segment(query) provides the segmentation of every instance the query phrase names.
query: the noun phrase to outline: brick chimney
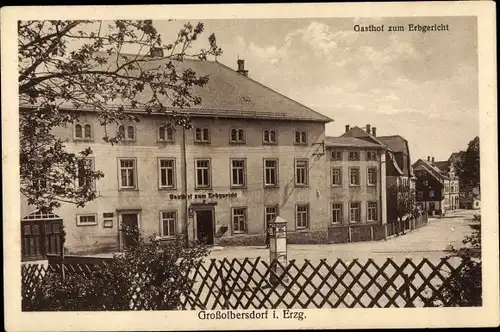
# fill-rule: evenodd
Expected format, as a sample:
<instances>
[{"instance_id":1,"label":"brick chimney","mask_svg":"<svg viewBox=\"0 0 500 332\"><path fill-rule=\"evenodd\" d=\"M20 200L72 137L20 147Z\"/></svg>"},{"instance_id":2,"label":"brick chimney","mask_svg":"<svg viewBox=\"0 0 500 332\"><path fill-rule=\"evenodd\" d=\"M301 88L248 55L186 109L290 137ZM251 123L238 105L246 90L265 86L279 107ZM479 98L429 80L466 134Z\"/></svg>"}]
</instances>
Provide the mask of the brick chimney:
<instances>
[{"instance_id":1,"label":"brick chimney","mask_svg":"<svg viewBox=\"0 0 500 332\"><path fill-rule=\"evenodd\" d=\"M348 132L350 129L350 125L345 125L345 132Z\"/></svg>"},{"instance_id":2,"label":"brick chimney","mask_svg":"<svg viewBox=\"0 0 500 332\"><path fill-rule=\"evenodd\" d=\"M368 124L366 126L366 132L370 134L371 132L371 126L372 125Z\"/></svg>"},{"instance_id":3,"label":"brick chimney","mask_svg":"<svg viewBox=\"0 0 500 332\"><path fill-rule=\"evenodd\" d=\"M433 156L432 158L432 163L434 163L435 162L435 158Z\"/></svg>"},{"instance_id":4,"label":"brick chimney","mask_svg":"<svg viewBox=\"0 0 500 332\"><path fill-rule=\"evenodd\" d=\"M242 75L246 77L248 77L248 70L245 70L245 60L242 59L238 59L237 62L238 68L237 72Z\"/></svg>"},{"instance_id":5,"label":"brick chimney","mask_svg":"<svg viewBox=\"0 0 500 332\"><path fill-rule=\"evenodd\" d=\"M150 56L153 57L160 57L160 58L164 56L163 49L158 47L152 47L150 50Z\"/></svg>"},{"instance_id":6,"label":"brick chimney","mask_svg":"<svg viewBox=\"0 0 500 332\"><path fill-rule=\"evenodd\" d=\"M427 156L427 161L430 162L430 156Z\"/></svg>"},{"instance_id":7,"label":"brick chimney","mask_svg":"<svg viewBox=\"0 0 500 332\"><path fill-rule=\"evenodd\" d=\"M376 137L376 127L372 127L372 135Z\"/></svg>"}]
</instances>

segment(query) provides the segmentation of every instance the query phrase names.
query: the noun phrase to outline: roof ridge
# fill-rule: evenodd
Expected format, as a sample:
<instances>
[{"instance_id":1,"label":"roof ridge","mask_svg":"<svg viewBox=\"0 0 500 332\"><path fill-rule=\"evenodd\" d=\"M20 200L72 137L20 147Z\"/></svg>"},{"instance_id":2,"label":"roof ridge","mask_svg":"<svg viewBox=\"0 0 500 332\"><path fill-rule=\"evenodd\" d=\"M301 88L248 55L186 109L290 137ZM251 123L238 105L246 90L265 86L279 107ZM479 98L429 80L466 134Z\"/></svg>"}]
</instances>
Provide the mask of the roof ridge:
<instances>
[{"instance_id":1,"label":"roof ridge","mask_svg":"<svg viewBox=\"0 0 500 332\"><path fill-rule=\"evenodd\" d=\"M237 75L239 75L246 79L247 79L263 87L268 90L281 96L298 105L307 109L312 112L316 113L316 114L325 118L325 120L330 120L327 122L334 122L334 119L333 119L314 110L307 106L302 104L295 100L261 83L247 76L242 75L237 73L230 67L221 62L216 61L215 63L233 72Z\"/></svg>"}]
</instances>

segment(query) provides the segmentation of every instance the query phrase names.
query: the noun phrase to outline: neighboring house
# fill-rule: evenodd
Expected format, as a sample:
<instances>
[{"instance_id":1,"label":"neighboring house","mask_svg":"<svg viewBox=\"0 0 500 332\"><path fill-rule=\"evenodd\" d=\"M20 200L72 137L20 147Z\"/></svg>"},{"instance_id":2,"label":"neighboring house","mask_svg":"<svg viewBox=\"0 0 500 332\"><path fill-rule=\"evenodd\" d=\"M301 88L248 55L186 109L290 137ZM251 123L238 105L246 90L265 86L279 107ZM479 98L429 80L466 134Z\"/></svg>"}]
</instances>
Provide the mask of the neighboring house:
<instances>
[{"instance_id":1,"label":"neighboring house","mask_svg":"<svg viewBox=\"0 0 500 332\"><path fill-rule=\"evenodd\" d=\"M161 114L147 114L138 109L126 109L142 115L141 121L107 129L124 133L124 140L113 146L103 141L104 132L96 115L92 111L63 108L66 112L80 111L80 121L72 126L54 129L55 135L67 140L67 149L74 153L90 145L94 154L87 159L95 169L103 170L105 177L94 184L99 197L81 208L65 203L51 215L40 214L22 198L23 254L24 258L39 258L50 252L43 244L59 235L61 223L65 226L67 252L97 252L121 250L130 240L119 230L122 224L137 225L146 239L155 233L159 239L168 240L180 233L187 234L190 240L198 239L210 244L264 244L267 223L279 215L286 220L290 239L307 242L310 234L316 231L326 232L332 223L332 203L342 201L341 216L362 223L369 218L378 223L385 221L380 211L379 185L381 181L377 172L377 187L367 186L368 164L379 168L381 147L373 146L378 161L366 161L359 169L359 187L350 186L348 174L344 173L342 181L353 192L358 191L360 195L346 201L325 178L334 163L324 156L325 124L332 120L288 98L249 78L242 59L238 61L238 72L218 62L187 60L174 64L180 68L193 68L198 75L209 75L209 82L202 88L196 88L196 92L202 99L203 104L182 110L191 116L193 129L188 131L178 127L174 130L165 125L165 116ZM346 162L341 168L345 173L353 163ZM342 150L342 157L348 158L350 150ZM363 157L367 150L355 148ZM358 210L350 201L360 203ZM45 235L39 230L49 230Z\"/></svg>"},{"instance_id":2,"label":"neighboring house","mask_svg":"<svg viewBox=\"0 0 500 332\"><path fill-rule=\"evenodd\" d=\"M480 192L478 187L469 186L464 184L461 188L460 207L466 209L480 209Z\"/></svg>"},{"instance_id":3,"label":"neighboring house","mask_svg":"<svg viewBox=\"0 0 500 332\"><path fill-rule=\"evenodd\" d=\"M401 186L409 186L414 189L415 185L415 178L411 164L411 161L408 141L399 135L393 135L391 136L377 136L378 140L388 147L387 152L387 166L386 170L387 184L387 195L389 198L387 201L388 221L391 222L396 221L397 217L397 189Z\"/></svg>"},{"instance_id":4,"label":"neighboring house","mask_svg":"<svg viewBox=\"0 0 500 332\"><path fill-rule=\"evenodd\" d=\"M418 204L431 215L444 215L446 212L445 196L446 198L446 186L449 185L449 178L441 172L439 168L434 165L433 161L428 156L427 160L419 159L414 163L413 167L416 177L416 199Z\"/></svg>"},{"instance_id":5,"label":"neighboring house","mask_svg":"<svg viewBox=\"0 0 500 332\"><path fill-rule=\"evenodd\" d=\"M460 185L458 176L456 176L455 171L455 162L450 156L450 159L446 161L435 161L433 164L439 169L441 173L447 177L447 179L445 182L445 210L455 210L459 208L460 190Z\"/></svg>"},{"instance_id":6,"label":"neighboring house","mask_svg":"<svg viewBox=\"0 0 500 332\"><path fill-rule=\"evenodd\" d=\"M329 238L331 242L344 242L380 239L385 237L385 230L384 225L387 219L385 205L386 197L385 174L385 153L386 147L382 144L372 135L357 127L346 126L346 131L341 137L325 137L325 148L329 172L330 191L327 197L331 204L331 227L329 231Z\"/></svg>"}]
</instances>

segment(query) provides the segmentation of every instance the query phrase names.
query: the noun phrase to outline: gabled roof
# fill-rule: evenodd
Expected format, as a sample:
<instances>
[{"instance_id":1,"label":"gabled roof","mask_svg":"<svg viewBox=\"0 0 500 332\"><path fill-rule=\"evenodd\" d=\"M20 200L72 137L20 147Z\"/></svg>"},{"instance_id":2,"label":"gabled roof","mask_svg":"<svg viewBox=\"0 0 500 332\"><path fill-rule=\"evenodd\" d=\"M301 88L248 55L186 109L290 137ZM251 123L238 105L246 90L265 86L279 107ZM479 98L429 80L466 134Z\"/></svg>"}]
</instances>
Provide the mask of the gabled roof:
<instances>
[{"instance_id":1,"label":"gabled roof","mask_svg":"<svg viewBox=\"0 0 500 332\"><path fill-rule=\"evenodd\" d=\"M449 179L449 177L441 172L441 170L430 162L427 161L422 159L420 159L413 165L415 170L421 169L421 166L425 168L425 170L429 170L427 171L432 174L436 177L441 180L445 179Z\"/></svg>"},{"instance_id":2,"label":"gabled roof","mask_svg":"<svg viewBox=\"0 0 500 332\"><path fill-rule=\"evenodd\" d=\"M448 162L452 163L456 163L461 157L465 152L466 151L462 151L458 152L452 153L448 160Z\"/></svg>"},{"instance_id":3,"label":"gabled roof","mask_svg":"<svg viewBox=\"0 0 500 332\"><path fill-rule=\"evenodd\" d=\"M399 174L400 175L404 175L404 172L398 164L395 157L393 153L389 153L389 159L391 160L394 167Z\"/></svg>"},{"instance_id":4,"label":"gabled roof","mask_svg":"<svg viewBox=\"0 0 500 332\"><path fill-rule=\"evenodd\" d=\"M433 163L433 165L439 169L442 172L446 174L448 173L450 165L450 162L448 161L438 161Z\"/></svg>"},{"instance_id":5,"label":"gabled roof","mask_svg":"<svg viewBox=\"0 0 500 332\"><path fill-rule=\"evenodd\" d=\"M382 146L386 145L383 143L374 136L371 134L356 126L355 126L351 128L347 132L340 136L341 137L354 137L365 140L370 141Z\"/></svg>"},{"instance_id":6,"label":"gabled roof","mask_svg":"<svg viewBox=\"0 0 500 332\"><path fill-rule=\"evenodd\" d=\"M331 122L333 120L293 100L250 78L240 74L222 63L211 61L185 59L181 61L171 61L179 75L186 69L191 69L195 71L197 76L208 76L208 83L202 87L195 86L193 95L201 97L202 101L201 105L192 105L184 110L187 114L198 116L213 116L247 118L274 119L326 122ZM140 63L143 70L154 70L160 65L166 64L171 60L159 59ZM152 96L151 89L145 89L136 97L141 101L148 101ZM118 100L109 106L123 105L128 111L142 111L139 109L131 109L129 104L125 101ZM173 107L170 101L165 98L160 101L168 108L179 110ZM108 68L117 65L111 58L109 63L102 66ZM72 109L70 105L64 105L60 108ZM135 55L128 55L134 58Z\"/></svg>"},{"instance_id":7,"label":"gabled roof","mask_svg":"<svg viewBox=\"0 0 500 332\"><path fill-rule=\"evenodd\" d=\"M325 147L349 147L372 148L385 149L385 146L372 142L362 139L354 137L346 137L340 136L342 137L325 137Z\"/></svg>"},{"instance_id":8,"label":"gabled roof","mask_svg":"<svg viewBox=\"0 0 500 332\"><path fill-rule=\"evenodd\" d=\"M407 140L402 137L398 135L393 135L391 136L377 136L377 139L383 143L383 144L387 145L389 149L396 153L402 153L408 156L409 154L407 142Z\"/></svg>"},{"instance_id":9,"label":"gabled roof","mask_svg":"<svg viewBox=\"0 0 500 332\"><path fill-rule=\"evenodd\" d=\"M440 176L438 174L428 167L429 166L424 164L420 164L413 168L417 171L422 170L434 177L436 180L440 182L442 180Z\"/></svg>"}]
</instances>

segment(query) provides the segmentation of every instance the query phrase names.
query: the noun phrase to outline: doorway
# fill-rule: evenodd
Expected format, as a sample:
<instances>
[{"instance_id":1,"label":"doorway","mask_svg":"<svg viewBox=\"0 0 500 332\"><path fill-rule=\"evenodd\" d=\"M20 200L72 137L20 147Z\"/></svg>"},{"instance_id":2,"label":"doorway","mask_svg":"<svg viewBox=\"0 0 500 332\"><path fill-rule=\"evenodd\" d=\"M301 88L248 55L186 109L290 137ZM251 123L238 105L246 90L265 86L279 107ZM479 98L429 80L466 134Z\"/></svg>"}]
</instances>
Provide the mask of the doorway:
<instances>
[{"instance_id":1,"label":"doorway","mask_svg":"<svg viewBox=\"0 0 500 332\"><path fill-rule=\"evenodd\" d=\"M123 244L124 248L130 247L138 244L138 240L139 232L139 218L138 213L131 213L127 212L121 214L121 223L124 230L122 231L123 235Z\"/></svg>"},{"instance_id":2,"label":"doorway","mask_svg":"<svg viewBox=\"0 0 500 332\"><path fill-rule=\"evenodd\" d=\"M48 254L52 254L59 255L61 252L62 236L61 232L63 220L55 214L46 214L38 212L34 212L21 219L21 241L22 261L38 260L42 260L46 259Z\"/></svg>"},{"instance_id":3,"label":"doorway","mask_svg":"<svg viewBox=\"0 0 500 332\"><path fill-rule=\"evenodd\" d=\"M197 230L196 234L199 241L207 245L214 245L214 238L213 215L213 210L197 210L196 213L196 222Z\"/></svg>"}]
</instances>

